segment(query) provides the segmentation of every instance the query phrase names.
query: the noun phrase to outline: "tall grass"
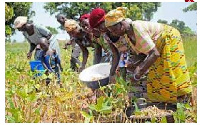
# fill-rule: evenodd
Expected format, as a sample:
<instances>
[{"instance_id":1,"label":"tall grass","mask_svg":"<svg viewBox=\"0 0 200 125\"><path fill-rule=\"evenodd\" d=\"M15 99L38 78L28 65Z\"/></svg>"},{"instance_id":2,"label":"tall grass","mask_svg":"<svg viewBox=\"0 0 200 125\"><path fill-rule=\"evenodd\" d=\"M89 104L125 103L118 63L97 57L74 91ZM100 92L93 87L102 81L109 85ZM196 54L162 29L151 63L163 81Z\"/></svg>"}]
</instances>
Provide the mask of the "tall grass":
<instances>
[{"instance_id":1,"label":"tall grass","mask_svg":"<svg viewBox=\"0 0 200 125\"><path fill-rule=\"evenodd\" d=\"M191 37L183 37L183 43L185 52L186 60L188 67L192 66L192 64L193 66L196 61L197 63L197 37L195 36Z\"/></svg>"}]
</instances>

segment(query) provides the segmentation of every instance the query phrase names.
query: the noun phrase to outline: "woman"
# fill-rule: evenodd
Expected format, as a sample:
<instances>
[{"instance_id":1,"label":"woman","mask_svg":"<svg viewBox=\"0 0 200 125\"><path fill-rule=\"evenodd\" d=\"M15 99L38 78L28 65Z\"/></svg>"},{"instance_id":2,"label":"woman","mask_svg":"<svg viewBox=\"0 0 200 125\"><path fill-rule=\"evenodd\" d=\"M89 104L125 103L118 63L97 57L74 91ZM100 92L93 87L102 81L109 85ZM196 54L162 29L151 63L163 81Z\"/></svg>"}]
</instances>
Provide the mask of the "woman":
<instances>
[{"instance_id":1,"label":"woman","mask_svg":"<svg viewBox=\"0 0 200 125\"><path fill-rule=\"evenodd\" d=\"M43 37L45 37L48 41L50 45L50 48L55 50L57 53L60 59L60 50L58 42L56 38L56 36L52 35L47 29L36 25L32 23L28 23L27 21L27 17L23 16L20 16L16 18L14 22L14 28L17 29L23 33L23 34L30 44L30 49L28 53L27 54L27 58L30 59L31 59L32 55L32 52L36 49L35 58L36 61L38 56L39 55L36 55L37 54L37 50L39 50L38 46L37 49L36 47L38 44L39 46L39 39Z\"/></svg>"},{"instance_id":2,"label":"woman","mask_svg":"<svg viewBox=\"0 0 200 125\"><path fill-rule=\"evenodd\" d=\"M66 49L68 45L72 45L72 49L70 63L70 68L74 71L78 71L79 69L77 65L77 64L80 65L81 65L81 63L79 59L80 53L81 53L81 49L80 49L79 45L74 42L72 42L74 38L72 37L71 36L70 42L65 44L65 45L64 49ZM67 20L63 14L59 14L58 16L57 14L57 18L56 16L58 22L64 27L65 21L67 21Z\"/></svg>"},{"instance_id":3,"label":"woman","mask_svg":"<svg viewBox=\"0 0 200 125\"><path fill-rule=\"evenodd\" d=\"M83 59L82 64L79 70L82 71L84 69L87 62L88 54L89 54L88 51L87 47L93 47L94 49L94 44L92 40L92 35L84 31L80 26L77 21L70 19L66 19L65 21L64 19L63 25L64 23L64 27L68 34L70 35L71 39L71 43L77 43L81 49L83 53ZM96 54L97 58L101 54ZM61 19L60 21L62 21Z\"/></svg>"},{"instance_id":4,"label":"woman","mask_svg":"<svg viewBox=\"0 0 200 125\"><path fill-rule=\"evenodd\" d=\"M93 63L96 64L100 62L110 62L111 60L111 51L109 50L109 46L105 43L105 39L104 41L100 36L100 32L96 30L92 30L91 26L90 28L89 20L90 14L83 14L80 18L80 25L83 29L83 30L92 35L92 39L95 44L95 50L94 57L95 59L93 60L97 61ZM95 55L100 54L97 56Z\"/></svg>"},{"instance_id":5,"label":"woman","mask_svg":"<svg viewBox=\"0 0 200 125\"><path fill-rule=\"evenodd\" d=\"M83 59L82 64L80 70L81 72L84 69L87 62L87 60L89 53L87 47L94 47L92 43L90 35L82 30L78 23L79 22L74 21L76 20L68 19L69 20L65 21L65 25L64 26L67 32L70 36L71 37L73 37L74 38L72 42L73 42L77 43L80 47L83 53Z\"/></svg>"},{"instance_id":6,"label":"woman","mask_svg":"<svg viewBox=\"0 0 200 125\"><path fill-rule=\"evenodd\" d=\"M91 29L89 24L89 20L90 14L85 14L81 15L79 19L80 23L80 25L85 32L90 33L91 33Z\"/></svg>"},{"instance_id":7,"label":"woman","mask_svg":"<svg viewBox=\"0 0 200 125\"><path fill-rule=\"evenodd\" d=\"M95 48L94 57L94 59L93 64L97 64L101 62L102 58L102 46L103 48L105 47L101 45L96 41L100 41L99 40L97 36L99 36L99 32L97 32L93 33L89 24L89 20L90 14L85 14L81 15L79 19L80 23L81 28L82 26L83 31L87 32L91 37L91 39Z\"/></svg>"},{"instance_id":8,"label":"woman","mask_svg":"<svg viewBox=\"0 0 200 125\"><path fill-rule=\"evenodd\" d=\"M90 14L89 22L93 32L96 31L96 32L100 32L100 35L98 37L102 36L104 40L101 41L105 41L101 44L103 45L108 44L112 53L112 56L115 58L112 58L112 66L110 72L110 81L113 82L114 82L115 77L114 75L120 59L119 53L125 52L128 52L129 54L129 60L131 60L132 64L128 63L127 68L130 71L134 69L136 64L139 64L136 62L141 62L138 60L143 60L145 56L142 56L142 58L138 56L136 56L136 54L130 51L125 47L116 48L112 43L113 42L115 43L116 42L124 43L126 44L127 43L124 37L120 36L121 37L112 35L108 29L106 28L105 23L105 16L106 14L104 10L100 8L96 8L95 10L94 8ZM111 42L107 41L107 38L112 41L112 42ZM133 61L133 57L138 57L136 58L138 59L134 58L134 60ZM128 20L127 18L127 21L130 21L130 19ZM121 75L124 76L125 74ZM118 51L119 49L119 52Z\"/></svg>"},{"instance_id":9,"label":"woman","mask_svg":"<svg viewBox=\"0 0 200 125\"><path fill-rule=\"evenodd\" d=\"M101 43L102 45L106 45L107 43L108 42L105 39L105 34L105 33L109 32L105 26L105 19L104 21L105 14L106 14L104 9L98 8L96 8L92 10L90 14L89 21L90 26L94 35L97 33L98 33L98 36L96 34L96 37L98 37L103 36L100 38L102 38L99 42L101 42ZM116 70L116 68L118 64L118 60L120 59L119 54L117 50L113 45L114 44L108 43L109 46L112 52L116 52L117 53L112 53L112 57L113 56L117 58L112 58L112 66L110 72L110 81L113 81L114 79L114 74ZM118 40L119 38L112 37L114 38L112 39ZM107 42L103 42L100 41L105 41L106 41ZM104 40L101 40L103 39L104 39ZM116 55L113 55L114 54Z\"/></svg>"},{"instance_id":10,"label":"woman","mask_svg":"<svg viewBox=\"0 0 200 125\"><path fill-rule=\"evenodd\" d=\"M190 79L186 64L183 46L182 40L180 34L178 30L170 26L162 24L145 21L127 21L125 18L126 8L120 7L107 13L105 17L105 24L108 29L113 35L118 36L125 36L127 43L131 50L137 52L138 54L141 53L147 55L146 59L141 63L136 68L133 74L133 81L137 82L148 69L149 69L148 77L147 82L147 89L148 99L153 102L163 102L172 103L176 102L181 98L187 96L185 95L190 95L191 91L192 91ZM115 42L117 43L113 43L116 47L120 46L120 43ZM107 36L107 40L111 42L109 39Z\"/></svg>"}]
</instances>

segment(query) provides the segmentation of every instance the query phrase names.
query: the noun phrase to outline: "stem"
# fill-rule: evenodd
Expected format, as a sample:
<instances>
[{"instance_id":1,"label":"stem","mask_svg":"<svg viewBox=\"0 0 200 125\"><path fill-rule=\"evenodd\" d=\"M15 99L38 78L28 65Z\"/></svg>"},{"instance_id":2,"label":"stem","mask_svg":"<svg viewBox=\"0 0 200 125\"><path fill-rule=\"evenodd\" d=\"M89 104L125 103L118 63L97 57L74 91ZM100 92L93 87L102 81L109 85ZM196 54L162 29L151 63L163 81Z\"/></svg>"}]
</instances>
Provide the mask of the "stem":
<instances>
[{"instance_id":1,"label":"stem","mask_svg":"<svg viewBox=\"0 0 200 125\"><path fill-rule=\"evenodd\" d=\"M30 106L29 115L29 117L28 121L31 122L31 110L32 112L31 108L32 110L31 105L29 102Z\"/></svg>"},{"instance_id":2,"label":"stem","mask_svg":"<svg viewBox=\"0 0 200 125\"><path fill-rule=\"evenodd\" d=\"M98 117L97 123L99 123L99 120L101 116L101 112Z\"/></svg>"}]
</instances>

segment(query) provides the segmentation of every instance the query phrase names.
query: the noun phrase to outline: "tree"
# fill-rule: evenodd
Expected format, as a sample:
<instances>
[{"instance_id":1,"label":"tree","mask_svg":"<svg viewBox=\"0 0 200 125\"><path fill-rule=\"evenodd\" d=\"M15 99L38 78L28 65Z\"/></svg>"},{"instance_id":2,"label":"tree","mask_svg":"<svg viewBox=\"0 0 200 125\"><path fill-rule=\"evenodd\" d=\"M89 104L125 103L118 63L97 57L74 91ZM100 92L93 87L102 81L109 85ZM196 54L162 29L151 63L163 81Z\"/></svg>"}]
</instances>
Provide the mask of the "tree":
<instances>
[{"instance_id":1,"label":"tree","mask_svg":"<svg viewBox=\"0 0 200 125\"><path fill-rule=\"evenodd\" d=\"M67 18L78 20L78 19L82 14L89 13L93 8L100 7L106 10L106 12L121 6L126 7L128 8L127 17L133 19L133 20L140 19L147 20L151 20L153 16L153 13L157 11L157 8L161 6L162 5L158 2L147 3L145 2L141 3L137 2L49 2L51 3L46 3L44 7L48 13L49 12L51 13L49 14L54 14L61 13L65 15L66 15Z\"/></svg>"},{"instance_id":2,"label":"tree","mask_svg":"<svg viewBox=\"0 0 200 125\"><path fill-rule=\"evenodd\" d=\"M6 4L5 5L5 21L7 21L11 20L14 15L13 8L9 6ZM5 28L5 34L10 35L12 34L12 31L9 25L6 25Z\"/></svg>"},{"instance_id":3,"label":"tree","mask_svg":"<svg viewBox=\"0 0 200 125\"><path fill-rule=\"evenodd\" d=\"M187 7L183 9L183 12L193 11L197 11L197 2L195 2L193 3ZM184 31L182 31L186 34L196 34L192 31L191 30L189 27L185 27Z\"/></svg>"},{"instance_id":4,"label":"tree","mask_svg":"<svg viewBox=\"0 0 200 125\"><path fill-rule=\"evenodd\" d=\"M26 16L30 17L34 15L35 13L35 12L30 10L31 6L32 6L32 2L6 2L5 7L5 34L6 37L10 37L10 35L11 35L16 31L13 28L13 23L16 17L19 16Z\"/></svg>"},{"instance_id":5,"label":"tree","mask_svg":"<svg viewBox=\"0 0 200 125\"><path fill-rule=\"evenodd\" d=\"M182 21L180 21L176 19L175 20L171 20L173 21L169 24L179 30L181 33L183 31L185 27L185 23Z\"/></svg>"},{"instance_id":6,"label":"tree","mask_svg":"<svg viewBox=\"0 0 200 125\"><path fill-rule=\"evenodd\" d=\"M169 24L168 23L166 20L162 20L160 19L156 22L160 23L167 24L173 27L180 31L181 34L184 34L193 35L194 33L189 27L185 25L185 22L177 20L178 19L172 20L173 21Z\"/></svg>"},{"instance_id":7,"label":"tree","mask_svg":"<svg viewBox=\"0 0 200 125\"><path fill-rule=\"evenodd\" d=\"M5 5L5 20L8 21L11 19L12 19L12 18L14 15L13 8L9 6L6 4Z\"/></svg>"},{"instance_id":8,"label":"tree","mask_svg":"<svg viewBox=\"0 0 200 125\"><path fill-rule=\"evenodd\" d=\"M45 27L49 30L51 30L49 31L53 34L58 34L58 32L55 28L48 26Z\"/></svg>"},{"instance_id":9,"label":"tree","mask_svg":"<svg viewBox=\"0 0 200 125\"><path fill-rule=\"evenodd\" d=\"M159 23L168 24L168 21L159 19L157 22Z\"/></svg>"},{"instance_id":10,"label":"tree","mask_svg":"<svg viewBox=\"0 0 200 125\"><path fill-rule=\"evenodd\" d=\"M182 10L185 12L192 11L197 11L197 2L195 2Z\"/></svg>"},{"instance_id":11,"label":"tree","mask_svg":"<svg viewBox=\"0 0 200 125\"><path fill-rule=\"evenodd\" d=\"M182 31L182 34L193 35L196 33L194 32L187 26L183 28L185 29Z\"/></svg>"}]
</instances>

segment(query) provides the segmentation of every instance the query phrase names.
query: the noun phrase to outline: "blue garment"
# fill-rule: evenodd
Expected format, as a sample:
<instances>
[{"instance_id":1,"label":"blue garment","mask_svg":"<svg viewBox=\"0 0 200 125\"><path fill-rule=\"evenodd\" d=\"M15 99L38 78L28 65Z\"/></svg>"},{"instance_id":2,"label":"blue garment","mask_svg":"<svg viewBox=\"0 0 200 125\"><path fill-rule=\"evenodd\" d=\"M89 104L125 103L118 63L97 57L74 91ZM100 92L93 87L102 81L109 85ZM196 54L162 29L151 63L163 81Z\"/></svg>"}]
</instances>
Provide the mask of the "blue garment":
<instances>
[{"instance_id":1,"label":"blue garment","mask_svg":"<svg viewBox=\"0 0 200 125\"><path fill-rule=\"evenodd\" d=\"M59 55L54 53L55 54L50 55L46 55L44 51L41 51L40 56L40 58L41 62L45 64L49 71L50 70L52 72L54 72L57 76L58 81L60 82L60 67L61 69L60 64L60 60Z\"/></svg>"},{"instance_id":2,"label":"blue garment","mask_svg":"<svg viewBox=\"0 0 200 125\"><path fill-rule=\"evenodd\" d=\"M128 53L121 53L119 62L118 66L119 64L119 67L125 67L126 63L128 59Z\"/></svg>"}]
</instances>

